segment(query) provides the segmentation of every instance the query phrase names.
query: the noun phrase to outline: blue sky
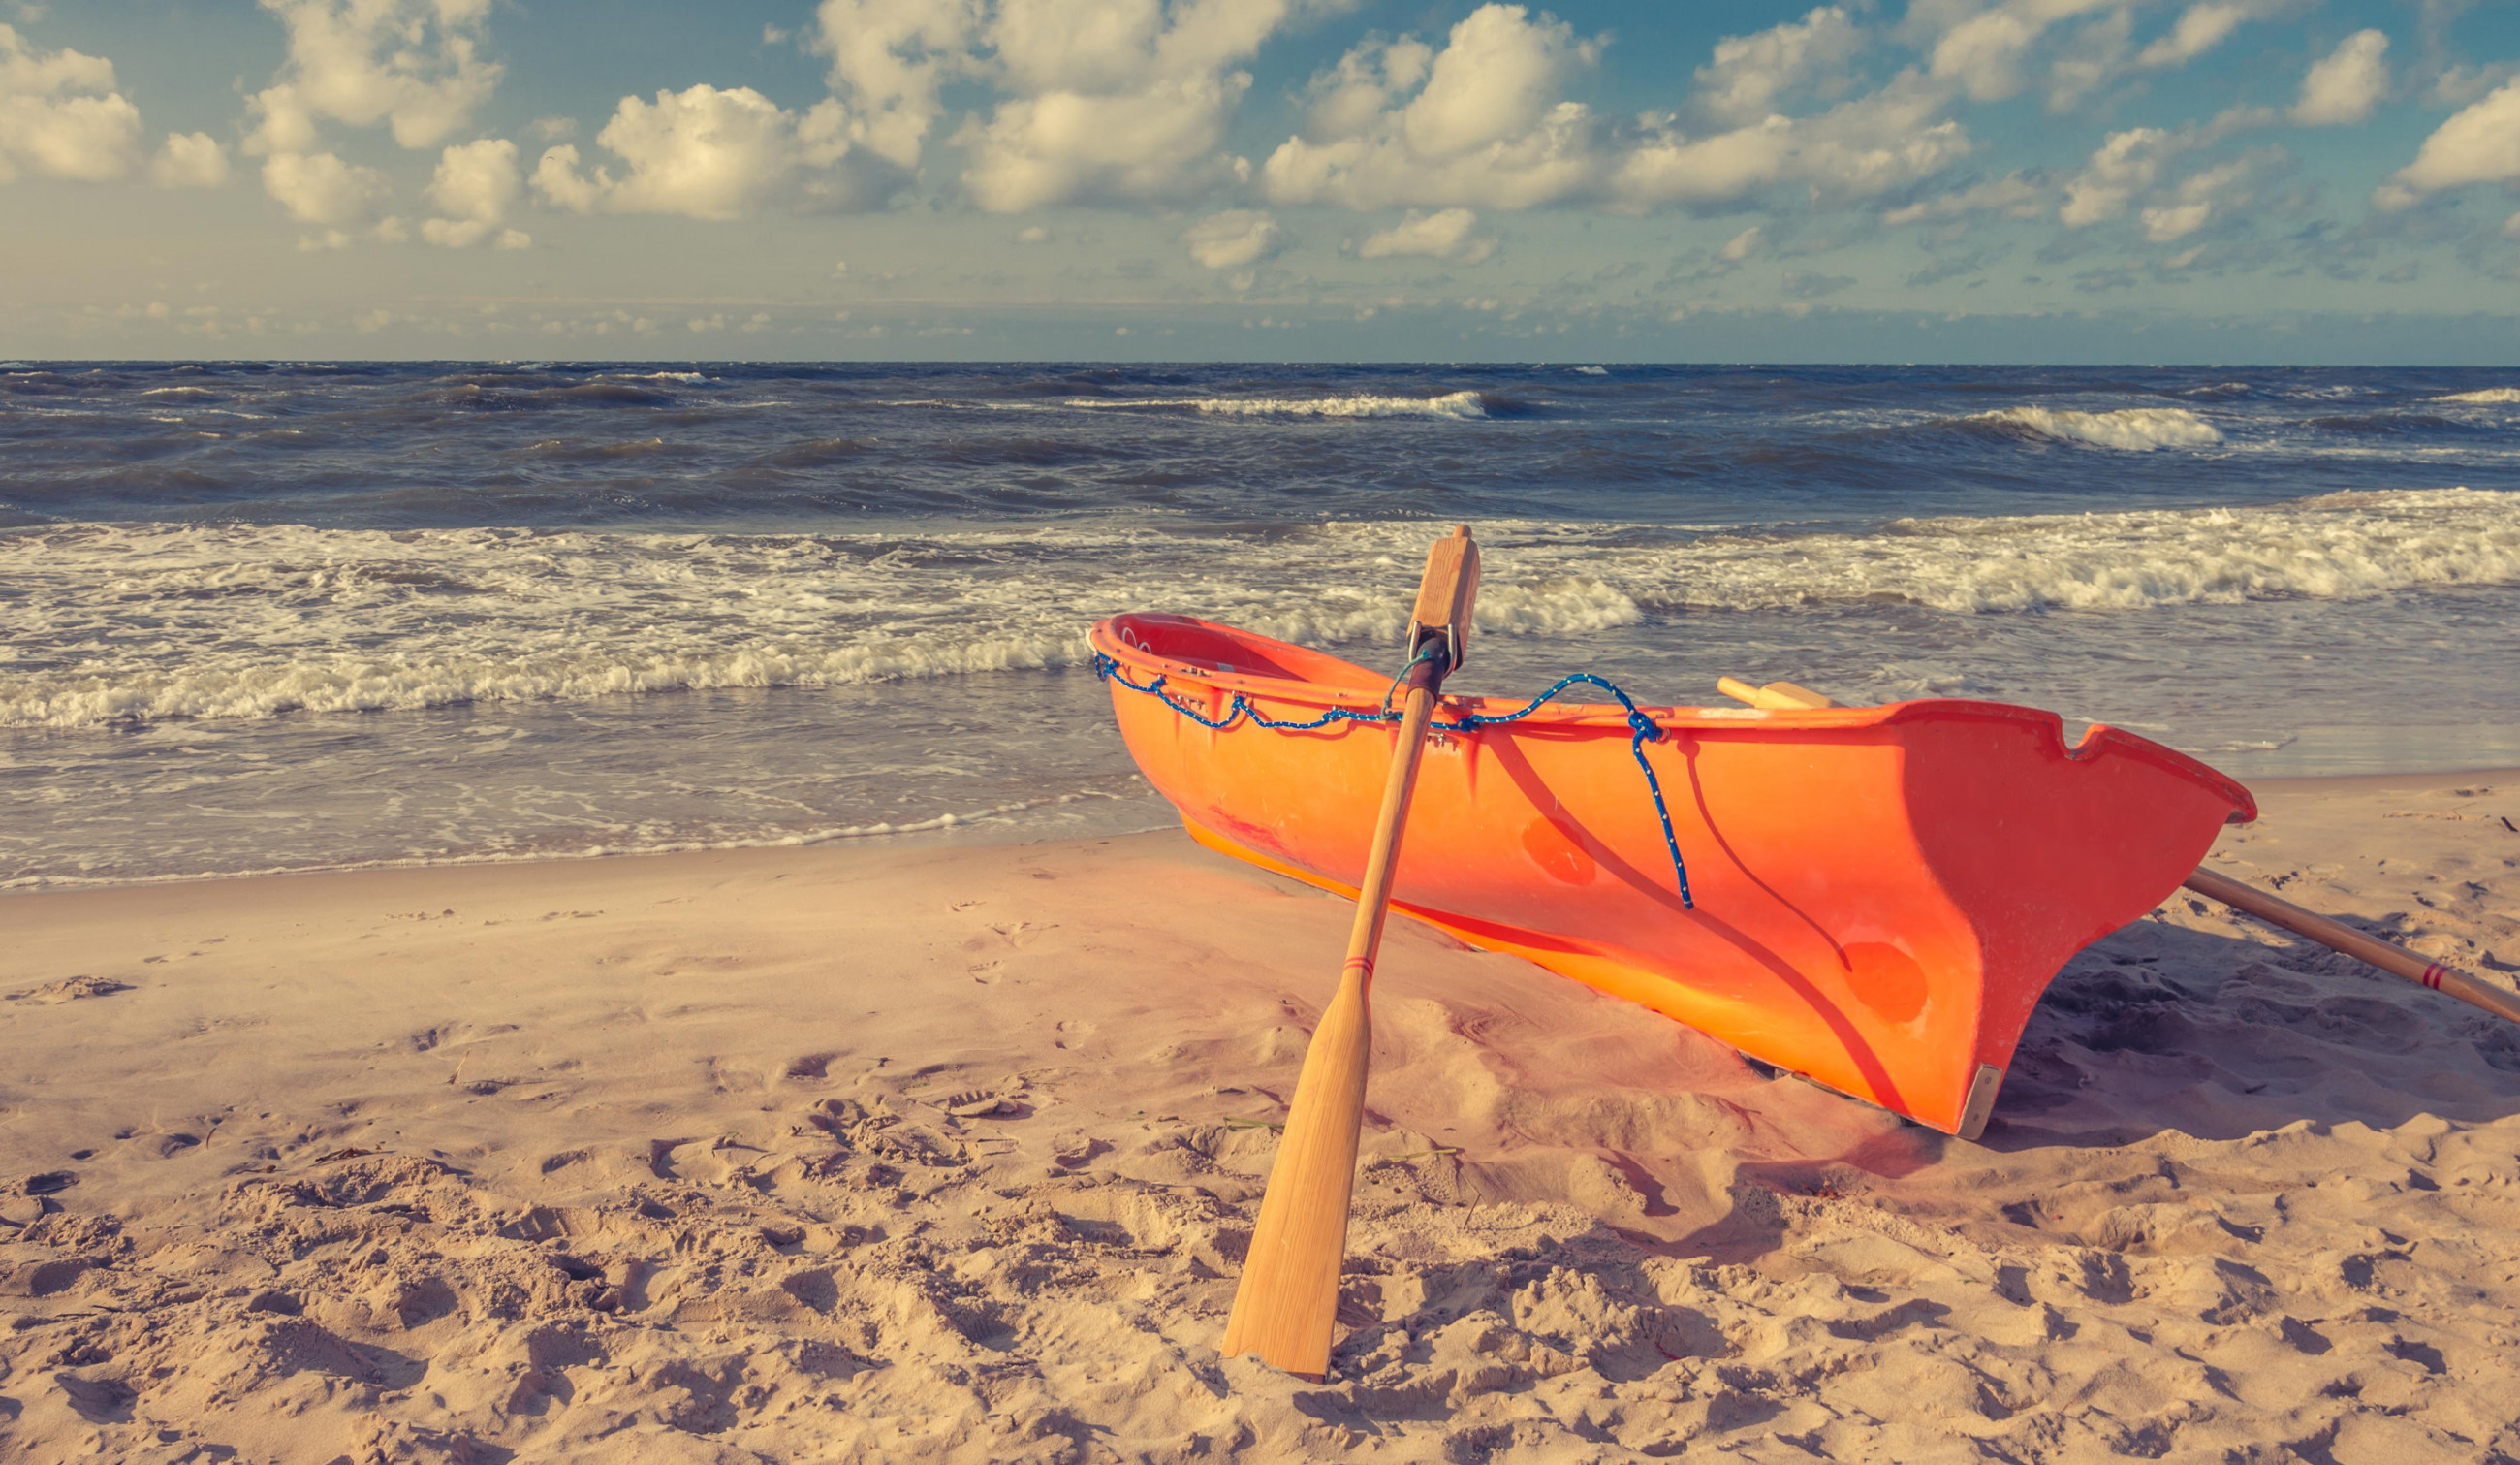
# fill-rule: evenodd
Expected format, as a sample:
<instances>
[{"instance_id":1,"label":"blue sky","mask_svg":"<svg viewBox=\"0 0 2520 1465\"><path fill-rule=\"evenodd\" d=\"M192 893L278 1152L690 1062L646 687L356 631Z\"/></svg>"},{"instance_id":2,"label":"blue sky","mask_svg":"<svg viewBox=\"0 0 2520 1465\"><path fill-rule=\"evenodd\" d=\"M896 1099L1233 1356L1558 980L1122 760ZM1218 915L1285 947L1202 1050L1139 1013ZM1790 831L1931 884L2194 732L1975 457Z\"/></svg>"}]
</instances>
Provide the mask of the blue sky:
<instances>
[{"instance_id":1,"label":"blue sky","mask_svg":"<svg viewBox=\"0 0 2520 1465\"><path fill-rule=\"evenodd\" d=\"M2520 340L2520 6L2327 0L1895 0L1880 5L1331 3L1296 0L850 0L720 7L496 0L18 0L0 5L0 353L21 357L1097 358L2512 362Z\"/></svg>"}]
</instances>

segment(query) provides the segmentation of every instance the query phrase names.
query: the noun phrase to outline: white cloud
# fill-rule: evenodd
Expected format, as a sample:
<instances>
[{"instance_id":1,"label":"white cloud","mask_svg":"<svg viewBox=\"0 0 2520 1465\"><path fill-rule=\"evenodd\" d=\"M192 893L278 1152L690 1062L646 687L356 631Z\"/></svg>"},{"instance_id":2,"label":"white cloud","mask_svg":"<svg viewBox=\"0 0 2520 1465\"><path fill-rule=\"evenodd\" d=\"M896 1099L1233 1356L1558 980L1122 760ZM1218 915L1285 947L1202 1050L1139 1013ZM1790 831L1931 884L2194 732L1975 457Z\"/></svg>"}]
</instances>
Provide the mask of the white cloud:
<instances>
[{"instance_id":1,"label":"white cloud","mask_svg":"<svg viewBox=\"0 0 2520 1465\"><path fill-rule=\"evenodd\" d=\"M2408 206L2424 194L2479 183L2520 179L2520 80L2511 81L2449 118L2423 142L2414 160L2394 174L2374 193L2375 206L2391 209Z\"/></svg>"},{"instance_id":2,"label":"white cloud","mask_svg":"<svg viewBox=\"0 0 2520 1465\"><path fill-rule=\"evenodd\" d=\"M410 150L433 147L458 130L494 90L503 69L479 56L480 33L491 0L261 0L262 7L277 16L288 32L288 58L274 83L251 99L250 110L259 121L246 143L250 153L311 153L319 144L317 123L328 118L359 127L386 124L397 144Z\"/></svg>"},{"instance_id":3,"label":"white cloud","mask_svg":"<svg viewBox=\"0 0 2520 1465\"><path fill-rule=\"evenodd\" d=\"M1489 3L1455 26L1445 50L1435 58L1425 86L1401 114L1401 129L1412 152L1422 159L1441 160L1511 143L1527 136L1562 105L1554 95L1576 68L1593 64L1598 56L1598 42L1577 41L1570 26L1546 16L1535 25L1522 8Z\"/></svg>"},{"instance_id":4,"label":"white cloud","mask_svg":"<svg viewBox=\"0 0 2520 1465\"><path fill-rule=\"evenodd\" d=\"M230 164L224 146L205 132L170 134L148 169L153 181L163 187L216 187L224 185L230 178Z\"/></svg>"},{"instance_id":5,"label":"white cloud","mask_svg":"<svg viewBox=\"0 0 2520 1465\"><path fill-rule=\"evenodd\" d=\"M619 179L605 165L583 174L576 146L559 145L543 153L531 179L534 190L553 205L580 212L666 213L712 220L744 217L784 196L803 206L843 206L868 201L869 181L842 164L851 155L846 111L830 98L802 114L790 113L750 88L724 90L702 83L679 92L659 91L652 103L625 96L596 141L628 164Z\"/></svg>"},{"instance_id":6,"label":"white cloud","mask_svg":"<svg viewBox=\"0 0 2520 1465\"><path fill-rule=\"evenodd\" d=\"M266 192L288 209L292 217L300 222L341 229L374 221L392 191L383 173L372 167L349 165L334 154L280 153L267 159L262 171Z\"/></svg>"},{"instance_id":7,"label":"white cloud","mask_svg":"<svg viewBox=\"0 0 2520 1465\"><path fill-rule=\"evenodd\" d=\"M2077 228L2123 215L2134 195L2152 188L2165 162L2185 149L2185 141L2163 129L2139 127L2110 134L2067 188L2067 197L2058 213L2061 223Z\"/></svg>"},{"instance_id":8,"label":"white cloud","mask_svg":"<svg viewBox=\"0 0 2520 1465\"><path fill-rule=\"evenodd\" d=\"M1803 119L1774 115L1757 124L1691 140L1670 132L1644 141L1623 160L1608 183L1613 200L1634 206L1718 205L1738 202L1777 185L1801 185L1817 197L1870 198L1931 178L1973 151L1974 145L1958 122L1942 118L1943 97L1910 73L1878 91Z\"/></svg>"},{"instance_id":9,"label":"white cloud","mask_svg":"<svg viewBox=\"0 0 2520 1465\"><path fill-rule=\"evenodd\" d=\"M2290 165L2290 156L2279 149L2264 149L2196 169L2175 183L2169 181L2182 160L2237 131L2267 123L2274 114L2266 109L2233 109L2203 125L2174 130L2138 127L2111 134L2068 186L2058 218L2066 227L2079 229L2134 213L2147 242L2171 244L2223 219L2228 228L2243 225L2261 211L2257 179L2282 174Z\"/></svg>"},{"instance_id":10,"label":"white cloud","mask_svg":"<svg viewBox=\"0 0 2520 1465\"><path fill-rule=\"evenodd\" d=\"M2346 38L2329 56L2314 64L2305 76L2298 101L2289 114L2293 121L2303 125L2354 124L2363 121L2388 90L2389 76L2383 58L2389 43L2385 34L2377 29L2365 29Z\"/></svg>"},{"instance_id":11,"label":"white cloud","mask_svg":"<svg viewBox=\"0 0 2520 1465\"><path fill-rule=\"evenodd\" d=\"M2182 66L2214 48L2246 22L2260 18L2274 6L2241 0L2202 0L2184 10L2171 30L2145 47L2138 58L2138 65L2154 69Z\"/></svg>"},{"instance_id":12,"label":"white cloud","mask_svg":"<svg viewBox=\"0 0 2520 1465\"><path fill-rule=\"evenodd\" d=\"M517 146L510 140L487 138L444 149L428 193L442 216L428 218L421 226L422 236L431 244L460 250L490 239L503 249L529 248L531 236L502 225L523 191Z\"/></svg>"},{"instance_id":13,"label":"white cloud","mask_svg":"<svg viewBox=\"0 0 2520 1465\"><path fill-rule=\"evenodd\" d=\"M1977 212L2000 212L2009 219L2028 220L2044 214L2046 191L2017 172L1883 212L1882 222L1892 226L1960 217Z\"/></svg>"},{"instance_id":14,"label":"white cloud","mask_svg":"<svg viewBox=\"0 0 2520 1465\"><path fill-rule=\"evenodd\" d=\"M36 176L86 181L112 181L130 176L142 159L138 109L117 92L112 62L67 49L42 54L27 47L13 27L0 23L0 183L12 182L22 171Z\"/></svg>"},{"instance_id":15,"label":"white cloud","mask_svg":"<svg viewBox=\"0 0 2520 1465\"><path fill-rule=\"evenodd\" d=\"M1236 209L1216 213L1192 226L1181 237L1195 263L1216 270L1240 269L1275 254L1282 243L1282 232L1272 216L1261 210Z\"/></svg>"},{"instance_id":16,"label":"white cloud","mask_svg":"<svg viewBox=\"0 0 2520 1465\"><path fill-rule=\"evenodd\" d=\"M1359 257L1423 256L1476 264L1491 256L1496 247L1495 239L1473 235L1478 215L1467 207L1452 207L1429 213L1411 212L1396 226L1372 234L1358 247Z\"/></svg>"},{"instance_id":17,"label":"white cloud","mask_svg":"<svg viewBox=\"0 0 2520 1465\"><path fill-rule=\"evenodd\" d=\"M845 97L855 117L854 141L904 170L917 165L924 137L940 114L939 91L945 79L970 64L967 53L979 24L977 0L822 0L810 48L831 57L830 84Z\"/></svg>"},{"instance_id":18,"label":"white cloud","mask_svg":"<svg viewBox=\"0 0 2520 1465\"><path fill-rule=\"evenodd\" d=\"M1865 46L1865 37L1842 7L1828 6L1812 10L1801 22L1780 24L1748 36L1727 37L1715 46L1711 64L1695 71L1698 107L1716 121L1737 123L1757 122L1778 110L1781 98L1816 79L1824 91L1843 83L1842 69Z\"/></svg>"},{"instance_id":19,"label":"white cloud","mask_svg":"<svg viewBox=\"0 0 2520 1465\"><path fill-rule=\"evenodd\" d=\"M1760 251L1765 245L1764 229L1760 226L1752 226L1735 235L1718 252L1718 259L1735 265Z\"/></svg>"},{"instance_id":20,"label":"white cloud","mask_svg":"<svg viewBox=\"0 0 2520 1465\"><path fill-rule=\"evenodd\" d=\"M1252 78L1238 68L1295 12L1293 0L1001 0L981 33L995 60L985 72L1013 94L956 137L971 154L963 179L976 204L995 211L1015 211L1081 199L1154 199L1187 197L1246 174L1248 163L1223 155L1226 127Z\"/></svg>"},{"instance_id":21,"label":"white cloud","mask_svg":"<svg viewBox=\"0 0 2520 1465\"><path fill-rule=\"evenodd\" d=\"M2027 83L2025 65L2029 52L2053 26L2082 15L2117 9L2122 0L2005 0L1985 10L1958 18L1934 40L1929 65L1932 79L1958 85L1973 100L1996 101L2017 94ZM1952 10L1952 6L1918 7L1914 11L1936 18Z\"/></svg>"},{"instance_id":22,"label":"white cloud","mask_svg":"<svg viewBox=\"0 0 2520 1465\"><path fill-rule=\"evenodd\" d=\"M2228 216L2245 213L2254 199L2246 184L2265 160L2246 157L2202 169L2182 180L2164 203L2143 208L2139 214L2147 240L2163 244L2183 238L2201 228L2219 211Z\"/></svg>"},{"instance_id":23,"label":"white cloud","mask_svg":"<svg viewBox=\"0 0 2520 1465\"><path fill-rule=\"evenodd\" d=\"M1524 7L1488 3L1455 25L1442 52L1431 55L1415 39L1362 45L1314 84L1313 136L1292 138L1270 157L1262 172L1269 197L1287 204L1334 202L1361 208L1407 205L1522 207L1564 200L1598 187L1602 167L1595 120L1582 103L1555 98L1565 80L1598 58L1598 42L1577 40L1570 26L1545 15L1536 23Z\"/></svg>"},{"instance_id":24,"label":"white cloud","mask_svg":"<svg viewBox=\"0 0 2520 1465\"><path fill-rule=\"evenodd\" d=\"M1520 208L1585 200L1627 209L1735 205L1777 186L1799 186L1819 197L1869 197L1930 177L1973 148L1960 125L1942 117L1946 93L1910 72L1876 92L1801 118L1771 113L1746 125L1691 136L1667 114L1613 128L1558 90L1598 55L1598 42L1581 42L1563 23L1514 7L1489 3L1455 27L1444 50L1429 57L1416 41L1369 42L1313 82L1313 126L1273 153L1262 172L1268 197L1284 204L1335 203L1362 209L1394 206ZM1794 46L1761 44L1730 52L1731 69L1716 69L1718 108L1769 97ZM1834 56L1847 44L1825 8L1794 26L1806 61L1816 49ZM1769 55L1781 70L1757 70L1760 55Z\"/></svg>"}]
</instances>

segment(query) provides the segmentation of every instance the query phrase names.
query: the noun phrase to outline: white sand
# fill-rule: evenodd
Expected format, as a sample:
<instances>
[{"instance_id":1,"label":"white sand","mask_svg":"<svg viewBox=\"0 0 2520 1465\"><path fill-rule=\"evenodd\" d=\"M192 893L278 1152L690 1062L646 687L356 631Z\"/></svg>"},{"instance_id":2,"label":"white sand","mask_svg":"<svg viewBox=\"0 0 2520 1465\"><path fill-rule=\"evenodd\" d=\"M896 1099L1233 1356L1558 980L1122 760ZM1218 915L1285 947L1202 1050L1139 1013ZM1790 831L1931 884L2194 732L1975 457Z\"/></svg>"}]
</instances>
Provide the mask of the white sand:
<instances>
[{"instance_id":1,"label":"white sand","mask_svg":"<svg viewBox=\"0 0 2520 1465\"><path fill-rule=\"evenodd\" d=\"M1176 834L1075 845L911 852L799 850L240 881L0 898L0 1458L34 1461L1620 1460L1722 1450L1748 1460L2486 1460L2520 1455L2520 1030L2184 897L2075 959L2036 1017L1984 1145L1960 1143L1752 1067L1696 1033L1523 965L1397 922L1377 988L1373 1101L1333 1381L1317 1388L1213 1351L1311 1013L1332 986L1349 907L1204 853ZM2520 960L2518 776L2270 786L2264 824L2227 835L2217 865L2503 983Z\"/></svg>"}]
</instances>

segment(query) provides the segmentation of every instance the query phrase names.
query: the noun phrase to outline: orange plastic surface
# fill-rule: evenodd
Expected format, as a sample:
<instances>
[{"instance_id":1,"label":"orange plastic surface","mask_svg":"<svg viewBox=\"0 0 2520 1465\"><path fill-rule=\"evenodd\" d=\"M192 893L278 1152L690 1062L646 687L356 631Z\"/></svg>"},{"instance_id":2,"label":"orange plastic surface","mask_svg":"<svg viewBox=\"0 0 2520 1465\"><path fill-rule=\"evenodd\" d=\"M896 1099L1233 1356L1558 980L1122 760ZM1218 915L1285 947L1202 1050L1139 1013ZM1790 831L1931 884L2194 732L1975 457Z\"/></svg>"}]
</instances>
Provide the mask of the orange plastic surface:
<instances>
[{"instance_id":1,"label":"orange plastic surface","mask_svg":"<svg viewBox=\"0 0 2520 1465\"><path fill-rule=\"evenodd\" d=\"M1684 909L1621 710L1559 702L1512 724L1429 735L1395 885L1393 906L1482 947L1508 952L1676 1019L1760 1059L1954 1133L1979 1064L2004 1070L2039 995L2072 953L2151 909L2192 872L2225 822L2255 819L2255 802L2242 786L2194 759L2118 729L2096 726L2069 749L2055 713L1995 703L1932 699L1868 709L1645 708L1666 736L1646 744L1688 869L1695 909ZM1115 681L1114 711L1133 757L1202 844L1353 896L1393 745L1390 727L1343 723L1297 734L1238 722L1214 731ZM1320 653L1186 617L1131 614L1098 624L1092 644L1141 685L1159 675L1173 698L1218 719L1236 692L1273 719L1309 719L1329 707L1374 708L1389 678ZM1438 720L1513 710L1520 703L1447 696Z\"/></svg>"}]
</instances>

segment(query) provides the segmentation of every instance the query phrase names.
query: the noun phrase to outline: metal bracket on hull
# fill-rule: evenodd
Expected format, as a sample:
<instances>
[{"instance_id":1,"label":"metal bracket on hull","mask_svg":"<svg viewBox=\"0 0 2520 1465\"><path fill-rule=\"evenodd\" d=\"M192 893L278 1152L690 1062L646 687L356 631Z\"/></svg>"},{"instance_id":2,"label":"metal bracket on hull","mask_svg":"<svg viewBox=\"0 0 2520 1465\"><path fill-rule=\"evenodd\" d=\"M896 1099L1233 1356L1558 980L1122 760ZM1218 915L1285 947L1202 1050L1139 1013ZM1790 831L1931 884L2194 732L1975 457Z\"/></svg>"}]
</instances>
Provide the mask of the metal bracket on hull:
<instances>
[{"instance_id":1,"label":"metal bracket on hull","mask_svg":"<svg viewBox=\"0 0 2520 1465\"><path fill-rule=\"evenodd\" d=\"M1993 1066L1981 1064L1977 1070L1968 1091L1956 1134L1960 1139L1973 1142L1979 1139L1989 1122L2003 1076L2003 1071Z\"/></svg>"}]
</instances>

